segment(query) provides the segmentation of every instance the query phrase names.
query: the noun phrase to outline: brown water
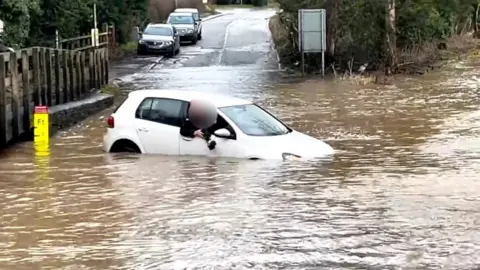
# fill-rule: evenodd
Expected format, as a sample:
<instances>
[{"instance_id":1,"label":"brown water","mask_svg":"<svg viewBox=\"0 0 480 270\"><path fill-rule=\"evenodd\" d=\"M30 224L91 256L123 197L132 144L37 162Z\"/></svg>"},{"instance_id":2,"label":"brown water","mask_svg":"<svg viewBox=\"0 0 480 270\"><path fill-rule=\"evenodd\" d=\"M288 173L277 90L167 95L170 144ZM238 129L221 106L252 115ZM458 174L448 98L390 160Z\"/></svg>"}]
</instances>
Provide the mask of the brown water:
<instances>
[{"instance_id":1,"label":"brown water","mask_svg":"<svg viewBox=\"0 0 480 270\"><path fill-rule=\"evenodd\" d=\"M361 86L344 83L310 81L299 83L279 83L278 76L270 72L241 75L227 81L232 93L252 97L300 131L328 141L339 152L331 163L280 162L149 156L109 155L100 150L106 112L96 116L53 139L50 156L35 156L30 142L4 152L0 165L0 269L328 269L440 269L472 269L480 266L480 126L478 64L467 62L433 74L403 80L394 86ZM205 79L204 74L181 75Z\"/></svg>"}]
</instances>

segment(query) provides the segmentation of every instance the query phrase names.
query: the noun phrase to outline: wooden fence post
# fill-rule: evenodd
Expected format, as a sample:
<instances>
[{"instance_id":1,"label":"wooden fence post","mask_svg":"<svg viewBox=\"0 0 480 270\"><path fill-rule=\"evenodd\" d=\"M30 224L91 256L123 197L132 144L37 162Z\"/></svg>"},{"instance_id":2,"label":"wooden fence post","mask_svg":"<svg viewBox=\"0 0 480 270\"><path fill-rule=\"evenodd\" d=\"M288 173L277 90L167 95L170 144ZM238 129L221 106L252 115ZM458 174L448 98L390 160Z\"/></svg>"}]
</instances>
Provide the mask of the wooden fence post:
<instances>
[{"instance_id":1,"label":"wooden fence post","mask_svg":"<svg viewBox=\"0 0 480 270\"><path fill-rule=\"evenodd\" d=\"M60 56L60 52L58 49L56 50L55 51L54 63L55 67L55 104L58 105L61 103L60 88L60 80L61 82L60 73L60 69L61 61Z\"/></svg>"},{"instance_id":2,"label":"wooden fence post","mask_svg":"<svg viewBox=\"0 0 480 270\"><path fill-rule=\"evenodd\" d=\"M78 52L74 54L75 66L75 74L76 80L77 82L75 92L76 90L75 94L79 99L81 96L81 89L82 85L81 76L80 55L80 52Z\"/></svg>"},{"instance_id":3,"label":"wooden fence post","mask_svg":"<svg viewBox=\"0 0 480 270\"><path fill-rule=\"evenodd\" d=\"M73 56L73 52L69 52L68 55L68 66L70 82L69 94L70 98L71 101L75 100L75 84L74 69Z\"/></svg>"},{"instance_id":4,"label":"wooden fence post","mask_svg":"<svg viewBox=\"0 0 480 270\"><path fill-rule=\"evenodd\" d=\"M6 85L5 81L6 79L5 58L4 54L0 54L0 146L2 147L6 146L7 142L7 123L6 96Z\"/></svg>"},{"instance_id":5,"label":"wooden fence post","mask_svg":"<svg viewBox=\"0 0 480 270\"><path fill-rule=\"evenodd\" d=\"M40 48L39 50L40 56L39 54L40 60L40 66L41 90L41 104L43 105L47 105L46 90L47 92L47 83L46 74L47 70L46 63L46 59L45 55L46 53L44 48Z\"/></svg>"},{"instance_id":6,"label":"wooden fence post","mask_svg":"<svg viewBox=\"0 0 480 270\"><path fill-rule=\"evenodd\" d=\"M39 48L33 48L32 51L32 60L33 68L32 73L34 82L33 86L34 102L35 105L40 105L41 103L41 92L40 71Z\"/></svg>"},{"instance_id":7,"label":"wooden fence post","mask_svg":"<svg viewBox=\"0 0 480 270\"><path fill-rule=\"evenodd\" d=\"M31 118L30 116L32 112L30 108L31 104L31 93L30 89L29 70L29 58L27 50L22 50L21 55L22 70L22 74L23 94L22 92L23 98L22 102L23 106L23 130L26 132L30 130L31 126Z\"/></svg>"},{"instance_id":8,"label":"wooden fence post","mask_svg":"<svg viewBox=\"0 0 480 270\"><path fill-rule=\"evenodd\" d=\"M81 95L83 96L84 93L86 93L86 85L85 66L85 53L81 51L79 56L80 58L80 76L81 86L79 89Z\"/></svg>"},{"instance_id":9,"label":"wooden fence post","mask_svg":"<svg viewBox=\"0 0 480 270\"><path fill-rule=\"evenodd\" d=\"M100 56L101 58L100 52L97 48L95 51L96 55L95 61L96 71L96 89L100 89L101 87L101 73Z\"/></svg>"},{"instance_id":10,"label":"wooden fence post","mask_svg":"<svg viewBox=\"0 0 480 270\"><path fill-rule=\"evenodd\" d=\"M112 29L112 42L111 42L114 48L115 46L116 48L116 31L115 26L113 23L111 27Z\"/></svg>"},{"instance_id":11,"label":"wooden fence post","mask_svg":"<svg viewBox=\"0 0 480 270\"><path fill-rule=\"evenodd\" d=\"M89 76L90 82L90 89L96 88L95 87L95 65L94 67L95 59L95 51L93 50L89 52L89 62L90 78Z\"/></svg>"},{"instance_id":12,"label":"wooden fence post","mask_svg":"<svg viewBox=\"0 0 480 270\"><path fill-rule=\"evenodd\" d=\"M11 111L12 119L11 123L12 127L12 138L18 137L19 133L19 105L18 72L18 63L17 54L18 53L14 52L10 54L10 58L9 65L10 75L11 85L10 83L11 91Z\"/></svg>"},{"instance_id":13,"label":"wooden fence post","mask_svg":"<svg viewBox=\"0 0 480 270\"><path fill-rule=\"evenodd\" d=\"M70 98L68 93L69 85L69 80L68 61L68 52L64 50L62 53L62 63L63 71L62 69L63 77L63 86L62 90L63 94L63 103L66 103L70 101Z\"/></svg>"},{"instance_id":14,"label":"wooden fence post","mask_svg":"<svg viewBox=\"0 0 480 270\"><path fill-rule=\"evenodd\" d=\"M47 48L45 51L46 65L46 103L48 106L52 106L53 102L52 91L52 64L52 53L51 49Z\"/></svg>"},{"instance_id":15,"label":"wooden fence post","mask_svg":"<svg viewBox=\"0 0 480 270\"><path fill-rule=\"evenodd\" d=\"M104 75L104 61L103 63L104 57L104 53L106 49L107 48L101 48L99 52L99 62L100 76L99 88L103 87L104 83L105 76Z\"/></svg>"},{"instance_id":16,"label":"wooden fence post","mask_svg":"<svg viewBox=\"0 0 480 270\"><path fill-rule=\"evenodd\" d=\"M107 56L105 58L103 62L104 63L105 75L105 83L108 84L109 80L109 52L107 48L106 52Z\"/></svg>"}]
</instances>

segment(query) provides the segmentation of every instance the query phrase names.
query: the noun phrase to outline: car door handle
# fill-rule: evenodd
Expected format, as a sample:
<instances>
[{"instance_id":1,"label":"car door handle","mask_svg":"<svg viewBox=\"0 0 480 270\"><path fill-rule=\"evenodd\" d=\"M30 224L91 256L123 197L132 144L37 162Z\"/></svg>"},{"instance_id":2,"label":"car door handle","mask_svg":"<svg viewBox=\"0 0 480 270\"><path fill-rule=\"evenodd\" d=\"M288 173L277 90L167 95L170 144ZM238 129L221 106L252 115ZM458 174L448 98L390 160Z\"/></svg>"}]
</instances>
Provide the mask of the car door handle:
<instances>
[{"instance_id":1,"label":"car door handle","mask_svg":"<svg viewBox=\"0 0 480 270\"><path fill-rule=\"evenodd\" d=\"M146 128L138 128L138 131L143 132L147 132L150 131Z\"/></svg>"},{"instance_id":2,"label":"car door handle","mask_svg":"<svg viewBox=\"0 0 480 270\"><path fill-rule=\"evenodd\" d=\"M193 138L181 136L184 141L192 141L193 139Z\"/></svg>"}]
</instances>

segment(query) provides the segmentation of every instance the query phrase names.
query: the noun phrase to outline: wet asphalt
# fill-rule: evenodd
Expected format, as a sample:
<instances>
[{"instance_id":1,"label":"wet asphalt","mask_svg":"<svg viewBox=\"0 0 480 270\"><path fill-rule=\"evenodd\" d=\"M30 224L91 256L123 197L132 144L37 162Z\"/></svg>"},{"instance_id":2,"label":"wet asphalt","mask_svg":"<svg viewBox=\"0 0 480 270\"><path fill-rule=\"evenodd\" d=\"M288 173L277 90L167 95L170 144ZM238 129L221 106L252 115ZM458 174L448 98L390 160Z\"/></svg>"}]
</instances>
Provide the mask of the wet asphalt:
<instances>
[{"instance_id":1,"label":"wet asphalt","mask_svg":"<svg viewBox=\"0 0 480 270\"><path fill-rule=\"evenodd\" d=\"M278 74L278 65L276 52L274 51L268 26L268 19L276 12L272 9L232 9L234 10L223 11L221 16L203 20L203 38L195 45L183 43L179 54L171 58L161 55L133 56L120 61L112 62L110 70L110 79L127 91L142 89L184 89L227 92L240 95L249 96L248 88L257 88L263 85L267 85L271 76L265 76L265 73Z\"/></svg>"}]
</instances>

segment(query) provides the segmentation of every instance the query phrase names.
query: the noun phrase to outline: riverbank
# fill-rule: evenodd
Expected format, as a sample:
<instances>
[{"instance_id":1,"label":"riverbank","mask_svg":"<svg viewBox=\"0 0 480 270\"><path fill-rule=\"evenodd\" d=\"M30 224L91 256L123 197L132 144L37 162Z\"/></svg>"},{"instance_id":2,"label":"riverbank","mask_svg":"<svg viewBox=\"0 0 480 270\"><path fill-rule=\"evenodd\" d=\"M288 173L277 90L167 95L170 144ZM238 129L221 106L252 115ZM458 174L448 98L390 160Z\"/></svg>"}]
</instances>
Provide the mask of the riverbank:
<instances>
[{"instance_id":1,"label":"riverbank","mask_svg":"<svg viewBox=\"0 0 480 270\"><path fill-rule=\"evenodd\" d=\"M456 35L449 38L443 42L427 42L408 48L399 50L397 55L398 59L398 69L396 74L409 75L421 75L433 70L440 68L447 63L457 60L463 59L469 55L480 53L480 39L474 38L472 33L461 35ZM285 27L279 14L270 18L269 23L269 28L271 32L273 41L281 62L290 72L299 73L301 69L299 54L292 50L297 37ZM389 83L393 78L385 78L382 64L358 63L354 59L350 59L351 63L335 66L326 64L326 72L331 74L335 77L343 79L353 77L359 79L361 73L362 81L381 83ZM322 61L317 57L310 57L306 62L306 69L310 75L315 75L319 73L318 65ZM358 72L359 68L364 64L368 64L365 72Z\"/></svg>"}]
</instances>

